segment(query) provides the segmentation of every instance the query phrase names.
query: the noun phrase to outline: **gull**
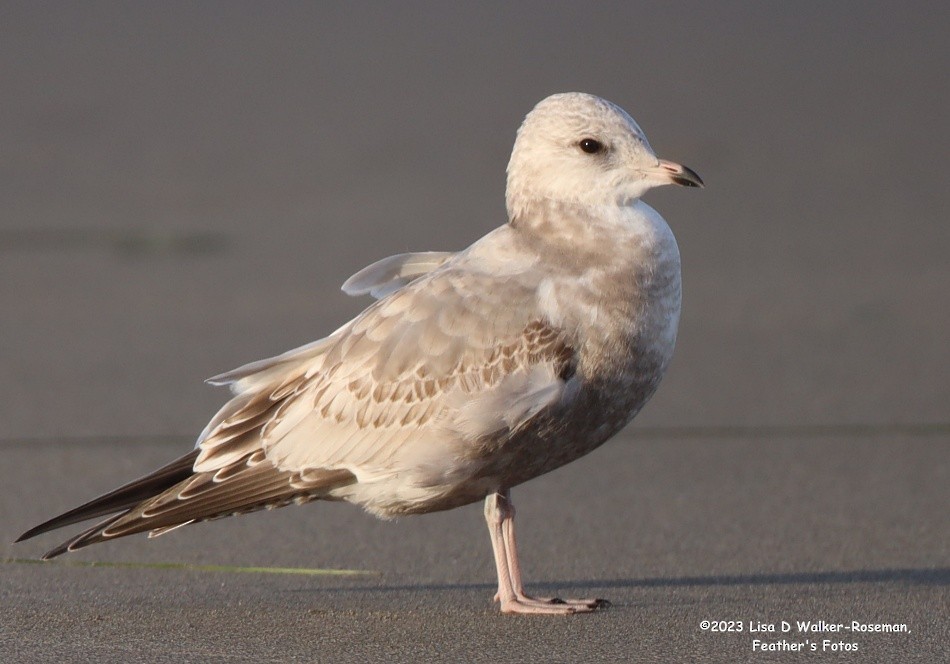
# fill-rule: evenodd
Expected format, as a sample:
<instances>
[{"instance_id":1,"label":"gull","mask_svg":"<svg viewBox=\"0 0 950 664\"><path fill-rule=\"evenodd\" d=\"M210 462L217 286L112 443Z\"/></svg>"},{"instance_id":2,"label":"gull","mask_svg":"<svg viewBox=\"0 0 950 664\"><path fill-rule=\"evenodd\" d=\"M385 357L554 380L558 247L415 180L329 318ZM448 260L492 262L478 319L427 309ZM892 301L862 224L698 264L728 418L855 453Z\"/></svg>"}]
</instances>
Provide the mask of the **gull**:
<instances>
[{"instance_id":1,"label":"gull","mask_svg":"<svg viewBox=\"0 0 950 664\"><path fill-rule=\"evenodd\" d=\"M200 433L194 450L152 473L26 531L17 541L95 517L108 517L46 553L44 560L92 544L142 532L154 537L188 524L317 500L348 501L383 519L446 510L483 500L498 577L497 601L503 613L564 614L593 611L609 604L601 599L536 598L525 592L517 553L511 488L590 453L630 422L654 393L672 357L681 307L680 257L676 241L666 221L640 197L651 188L668 184L702 188L702 179L688 167L658 159L638 124L619 106L590 94L562 92L540 101L519 127L507 171L507 222L458 253L424 252L390 256L363 269L344 282L344 293L378 298L368 308L327 337L272 358L254 362L208 380L229 387L233 395Z\"/></svg>"}]
</instances>

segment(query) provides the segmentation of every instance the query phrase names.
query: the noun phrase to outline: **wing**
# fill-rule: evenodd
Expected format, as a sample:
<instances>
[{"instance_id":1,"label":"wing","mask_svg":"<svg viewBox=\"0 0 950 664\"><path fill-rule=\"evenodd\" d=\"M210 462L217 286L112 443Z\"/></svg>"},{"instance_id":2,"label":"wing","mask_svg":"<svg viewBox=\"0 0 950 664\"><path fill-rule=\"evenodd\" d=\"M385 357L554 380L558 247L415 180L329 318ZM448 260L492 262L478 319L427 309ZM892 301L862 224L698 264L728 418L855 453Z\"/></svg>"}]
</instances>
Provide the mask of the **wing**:
<instances>
[{"instance_id":1,"label":"wing","mask_svg":"<svg viewBox=\"0 0 950 664\"><path fill-rule=\"evenodd\" d=\"M244 376L246 388L213 419L200 442L196 470L215 471L261 449L278 470L297 472L345 468L361 483L435 463L432 457L444 456L446 467L432 469L434 473L450 474L457 456L466 454L460 446L506 429L515 429L561 395L563 368L573 360L570 341L537 316L533 284L451 266L418 281L380 301L328 339L318 356L284 366L264 385L254 385Z\"/></svg>"},{"instance_id":2,"label":"wing","mask_svg":"<svg viewBox=\"0 0 950 664\"><path fill-rule=\"evenodd\" d=\"M185 524L321 498L346 498L354 487L399 477L407 496L391 495L365 507L381 515L397 509L395 502L412 499L414 489L449 482L481 440L515 430L563 396L565 369L575 361L570 341L536 314L535 284L511 275L504 280L461 264L423 277L375 304L327 338L269 360L253 363L212 379L217 384L228 384L235 393L201 433L195 454L34 529L23 537L95 516L120 512L47 553L48 557L105 540L145 531L161 534Z\"/></svg>"},{"instance_id":3,"label":"wing","mask_svg":"<svg viewBox=\"0 0 950 664\"><path fill-rule=\"evenodd\" d=\"M354 296L369 294L375 298L380 299L400 289L417 278L434 270L444 264L456 254L449 252L417 252L396 255L379 260L357 272L344 282L342 289L347 295Z\"/></svg>"}]
</instances>

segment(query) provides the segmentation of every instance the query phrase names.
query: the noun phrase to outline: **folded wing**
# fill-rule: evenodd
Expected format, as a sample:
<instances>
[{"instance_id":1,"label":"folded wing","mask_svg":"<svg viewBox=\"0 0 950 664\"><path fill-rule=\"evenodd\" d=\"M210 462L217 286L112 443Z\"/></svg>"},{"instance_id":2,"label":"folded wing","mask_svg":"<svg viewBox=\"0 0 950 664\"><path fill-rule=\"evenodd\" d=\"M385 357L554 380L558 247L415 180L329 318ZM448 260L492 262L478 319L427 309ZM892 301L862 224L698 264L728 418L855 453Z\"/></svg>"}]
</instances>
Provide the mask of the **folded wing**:
<instances>
[{"instance_id":1,"label":"folded wing","mask_svg":"<svg viewBox=\"0 0 950 664\"><path fill-rule=\"evenodd\" d=\"M321 498L349 498L355 485L374 485L400 473L415 490L413 500L423 500L427 487L466 470L467 447L514 430L563 397L565 368L574 361L570 340L535 315L534 285L512 278L501 281L476 271L449 268L411 283L375 304L329 337L272 359L255 363L212 379L217 384L228 384L235 393L203 431L194 454L31 531L26 536L103 514L120 512L47 553L49 557L100 541L144 531L157 535L185 524ZM373 511L384 513L401 497L388 496Z\"/></svg>"}]
</instances>

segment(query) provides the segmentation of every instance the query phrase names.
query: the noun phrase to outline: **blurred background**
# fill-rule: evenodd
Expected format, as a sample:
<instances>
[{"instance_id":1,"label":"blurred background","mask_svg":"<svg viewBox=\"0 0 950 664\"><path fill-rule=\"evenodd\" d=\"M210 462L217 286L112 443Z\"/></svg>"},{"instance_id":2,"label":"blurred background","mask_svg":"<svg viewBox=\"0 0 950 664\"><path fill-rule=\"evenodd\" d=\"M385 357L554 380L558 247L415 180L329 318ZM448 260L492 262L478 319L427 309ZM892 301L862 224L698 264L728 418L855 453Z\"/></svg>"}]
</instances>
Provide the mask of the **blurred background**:
<instances>
[{"instance_id":1,"label":"blurred background","mask_svg":"<svg viewBox=\"0 0 950 664\"><path fill-rule=\"evenodd\" d=\"M684 264L684 310L677 353L664 385L633 427L940 424L950 419L948 159L947 3L493 3L247 3L4 3L0 8L0 412L0 440L195 435L227 395L201 383L208 376L322 337L367 304L338 291L345 277L377 258L409 250L458 250L504 221L504 171L516 128L535 102L556 91L592 92L620 104L638 120L660 156L690 165L708 182L705 191L663 189L647 195L677 233Z\"/></svg>"}]
</instances>

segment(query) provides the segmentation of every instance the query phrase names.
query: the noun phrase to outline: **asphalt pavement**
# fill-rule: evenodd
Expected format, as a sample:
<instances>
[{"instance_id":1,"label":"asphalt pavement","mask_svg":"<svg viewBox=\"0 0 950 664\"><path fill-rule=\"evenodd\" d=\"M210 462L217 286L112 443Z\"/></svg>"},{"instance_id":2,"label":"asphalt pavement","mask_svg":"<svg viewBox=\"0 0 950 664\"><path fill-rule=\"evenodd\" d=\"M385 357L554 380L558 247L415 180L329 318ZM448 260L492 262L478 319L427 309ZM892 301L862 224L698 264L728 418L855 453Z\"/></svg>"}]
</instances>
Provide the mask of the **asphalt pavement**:
<instances>
[{"instance_id":1,"label":"asphalt pavement","mask_svg":"<svg viewBox=\"0 0 950 664\"><path fill-rule=\"evenodd\" d=\"M6 2L0 20L0 420L0 662L329 661L943 662L950 659L950 305L950 198L942 175L948 155L947 8L936 3L799 5L716 3L479 6L202 3L44 5ZM684 309L674 362L655 398L628 429L590 456L514 490L527 585L539 593L604 597L613 603L606 612L563 618L501 616L492 604L494 569L480 506L382 523L345 504L314 504L188 527L156 539L130 537L41 564L35 560L71 530L12 545L21 531L186 452L225 394L203 378L324 336L367 304L338 292L343 279L375 259L401 251L460 249L504 220L504 169L517 125L538 99L566 89L598 93L632 112L662 157L688 164L708 183L704 191L667 188L647 195L677 234L684 265Z\"/></svg>"}]
</instances>

